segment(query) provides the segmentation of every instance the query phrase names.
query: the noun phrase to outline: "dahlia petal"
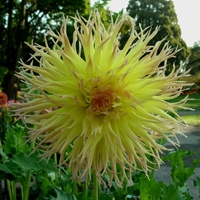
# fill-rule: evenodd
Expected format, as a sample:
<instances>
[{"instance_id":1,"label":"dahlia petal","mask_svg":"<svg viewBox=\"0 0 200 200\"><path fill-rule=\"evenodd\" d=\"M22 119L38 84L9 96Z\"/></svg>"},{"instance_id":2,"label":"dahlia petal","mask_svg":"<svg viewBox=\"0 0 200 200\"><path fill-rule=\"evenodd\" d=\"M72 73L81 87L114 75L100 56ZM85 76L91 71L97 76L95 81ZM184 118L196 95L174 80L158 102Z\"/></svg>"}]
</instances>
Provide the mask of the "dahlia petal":
<instances>
[{"instance_id":1,"label":"dahlia petal","mask_svg":"<svg viewBox=\"0 0 200 200\"><path fill-rule=\"evenodd\" d=\"M27 92L25 92L25 101L17 104L12 104L16 109L16 115L19 115L29 129L29 139L36 142L36 148L43 149L43 157L49 158L55 153L60 154L59 166L65 165L72 171L72 179L80 181L84 177L88 182L91 178L91 174L95 173L99 178L100 183L104 183L105 174L109 185L114 180L118 186L122 187L124 180L132 185L131 173L137 170L144 171L148 177L148 171L157 168L163 163L160 157L163 151L170 150L158 143L158 139L165 139L176 147L179 143L176 134L181 132L181 126L187 125L176 112L176 108L184 107L187 97L180 101L173 103L167 101L178 97L188 83L180 81L181 77L187 76L188 72L180 73L180 69L173 69L169 75L165 74L168 59L172 57L179 51L171 48L165 38L152 46L148 44L158 31L158 27L152 32L147 28L143 30L140 26L140 33L135 32L135 20L125 13L115 21L111 18L110 27L106 28L101 20L100 14L96 11L92 11L88 20L78 16L74 17L74 31L72 44L69 39L66 31L68 19L65 19L59 33L54 33L51 29L48 34L52 39L54 45L51 49L45 37L45 45L32 44L28 45L35 53L30 57L39 65L27 64L21 61L21 69L17 76L28 85ZM122 49L119 48L120 42L120 31L124 23L130 23L130 36ZM172 112L177 118L171 117Z\"/></svg>"}]
</instances>

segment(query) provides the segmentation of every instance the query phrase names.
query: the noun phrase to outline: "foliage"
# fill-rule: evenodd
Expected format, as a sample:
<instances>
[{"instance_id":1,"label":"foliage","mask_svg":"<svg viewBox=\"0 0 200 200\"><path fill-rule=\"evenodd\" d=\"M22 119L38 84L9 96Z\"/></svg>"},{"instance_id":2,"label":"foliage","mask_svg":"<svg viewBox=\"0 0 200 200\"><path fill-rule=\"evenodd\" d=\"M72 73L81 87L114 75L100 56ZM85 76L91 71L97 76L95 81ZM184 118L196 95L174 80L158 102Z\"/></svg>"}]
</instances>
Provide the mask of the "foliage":
<instances>
[{"instance_id":1,"label":"foliage","mask_svg":"<svg viewBox=\"0 0 200 200\"><path fill-rule=\"evenodd\" d=\"M194 74L191 74L190 76L179 79L182 81L187 81L185 82L193 84L192 87L190 87L191 90L192 88L197 90L197 92L200 92L199 89L200 91L200 71L198 71ZM185 88L188 90L190 88Z\"/></svg>"},{"instance_id":2,"label":"foliage","mask_svg":"<svg viewBox=\"0 0 200 200\"><path fill-rule=\"evenodd\" d=\"M199 193L199 196L198 196L200 199L200 177L196 177L194 180L194 186L198 189Z\"/></svg>"},{"instance_id":3,"label":"foliage","mask_svg":"<svg viewBox=\"0 0 200 200\"><path fill-rule=\"evenodd\" d=\"M194 84L194 87L199 88L200 88L200 71L199 71L194 75L192 76L194 81L193 80Z\"/></svg>"},{"instance_id":4,"label":"foliage","mask_svg":"<svg viewBox=\"0 0 200 200\"><path fill-rule=\"evenodd\" d=\"M186 66L187 69L191 69L190 73L193 75L195 75L199 72L200 74L200 41L198 42L197 42L193 45L194 46L190 48L191 53L189 57L188 62Z\"/></svg>"},{"instance_id":5,"label":"foliage","mask_svg":"<svg viewBox=\"0 0 200 200\"><path fill-rule=\"evenodd\" d=\"M110 22L109 23L110 16L109 18L110 14L110 12L107 8L106 10L105 8L108 4L110 0L99 0L95 2L93 6L94 9L98 9L99 13L101 14L101 18L105 26L108 27Z\"/></svg>"},{"instance_id":6,"label":"foliage","mask_svg":"<svg viewBox=\"0 0 200 200\"><path fill-rule=\"evenodd\" d=\"M4 77L8 72L7 68L3 67L0 67L0 86L2 82ZM0 50L1 52L1 48ZM1 89L1 88L0 87L0 89Z\"/></svg>"},{"instance_id":7,"label":"foliage","mask_svg":"<svg viewBox=\"0 0 200 200\"><path fill-rule=\"evenodd\" d=\"M140 28L139 25L140 23L142 28L149 27L153 30L157 27L160 27L158 34L151 40L151 44L155 45L157 41L161 41L165 36L168 41L169 39L169 45L173 47L173 48L177 48L182 49L178 54L177 52L176 58L172 58L168 61L170 62L169 71L170 71L174 62L177 64L175 65L180 65L181 61L185 62L189 54L189 49L188 49L186 44L182 38L181 37L181 31L178 22L177 16L174 7L173 1L171 0L161 0L157 1L151 0L130 0L127 9L129 13L132 17L137 19L136 24L136 29L138 32ZM122 45L124 44L124 40L127 40L128 34L126 34L125 36L124 34L122 41Z\"/></svg>"},{"instance_id":8,"label":"foliage","mask_svg":"<svg viewBox=\"0 0 200 200\"><path fill-rule=\"evenodd\" d=\"M10 115L7 107L5 106L1 106L0 104L0 141L4 139L5 137L5 135L8 124L12 123L13 121Z\"/></svg>"},{"instance_id":9,"label":"foliage","mask_svg":"<svg viewBox=\"0 0 200 200\"><path fill-rule=\"evenodd\" d=\"M163 159L164 161L169 160L172 166L171 173L171 175L173 182L177 183L180 187L183 187L188 179L188 178L194 174L194 171L200 161L200 158L193 160L192 166L186 166L186 165L183 160L184 157L189 156L194 154L196 154L192 151L178 150L180 151L175 151L171 152L165 157Z\"/></svg>"},{"instance_id":10,"label":"foliage","mask_svg":"<svg viewBox=\"0 0 200 200\"><path fill-rule=\"evenodd\" d=\"M22 153L27 151L27 153L29 148L28 146L25 142L25 137L24 139L25 134L24 129L23 127L17 125L11 128L9 124L7 128L7 133L5 137L5 141L3 145L4 151L7 155L12 155Z\"/></svg>"},{"instance_id":11,"label":"foliage","mask_svg":"<svg viewBox=\"0 0 200 200\"><path fill-rule=\"evenodd\" d=\"M17 100L17 90L19 90L19 83L18 79L14 75L14 71L18 71L17 70L18 63L20 59L27 60L27 56L31 53L27 47L24 42L25 41L29 43L32 41L40 43L40 44L44 42L44 35L51 25L52 30L60 26L63 16L74 15L77 11L83 16L87 16L90 10L90 0L76 0L72 1L68 0L59 0L55 1L49 0L21 0L23 1L15 0L0 0L0 26L1 30L0 35L0 70L2 71L1 76L4 74L5 75L3 81L2 80L3 77L0 77L1 86L8 95L10 100L11 99ZM69 28L70 34L68 35L72 34L72 30Z\"/></svg>"},{"instance_id":12,"label":"foliage","mask_svg":"<svg viewBox=\"0 0 200 200\"><path fill-rule=\"evenodd\" d=\"M77 184L71 180L71 173L66 167L62 167L59 173L57 167L57 155L53 158L41 160L41 153L39 150L33 151L34 143L30 143L26 141L27 130L19 119L19 121L12 125L7 125L5 140L1 140L2 144L0 150L0 178L6 181L8 186L8 193L4 193L3 196L8 199L13 200L19 199L26 200L32 198L39 200L58 200L62 199L71 200L79 200L83 199L88 200L93 200L93 187L92 183L85 183L84 180L81 184ZM144 172L137 172L132 174L133 186L129 186L125 183L124 187L120 188L113 182L111 187L109 188L102 186L99 191L99 199L110 200L135 200L139 198L142 200L175 200L179 199L184 200L193 200L187 185L187 181L194 173L195 169L200 161L199 157L188 166L185 162L185 158L190 158L195 152L183 150L178 150L170 153L162 158L165 162L171 162L171 172L172 182L157 182L154 176L154 170L148 173L149 178L147 178ZM196 176L194 180L194 186L198 189L200 195L200 177ZM19 182L22 187L22 196L17 193L16 186L16 182Z\"/></svg>"}]
</instances>

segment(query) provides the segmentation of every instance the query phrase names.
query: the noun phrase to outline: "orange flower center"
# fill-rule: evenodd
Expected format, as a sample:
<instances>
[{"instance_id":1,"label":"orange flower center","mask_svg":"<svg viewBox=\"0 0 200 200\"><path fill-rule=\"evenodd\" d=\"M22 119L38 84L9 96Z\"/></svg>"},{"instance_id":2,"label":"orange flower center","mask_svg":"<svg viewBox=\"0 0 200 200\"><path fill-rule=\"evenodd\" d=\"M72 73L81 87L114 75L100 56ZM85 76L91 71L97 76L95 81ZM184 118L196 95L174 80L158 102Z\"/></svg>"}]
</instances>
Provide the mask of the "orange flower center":
<instances>
[{"instance_id":1,"label":"orange flower center","mask_svg":"<svg viewBox=\"0 0 200 200\"><path fill-rule=\"evenodd\" d=\"M116 94L114 90L110 88L102 88L97 90L91 95L90 104L90 108L92 109L93 113L97 115L101 114L105 114L113 109L112 107L116 98Z\"/></svg>"}]
</instances>

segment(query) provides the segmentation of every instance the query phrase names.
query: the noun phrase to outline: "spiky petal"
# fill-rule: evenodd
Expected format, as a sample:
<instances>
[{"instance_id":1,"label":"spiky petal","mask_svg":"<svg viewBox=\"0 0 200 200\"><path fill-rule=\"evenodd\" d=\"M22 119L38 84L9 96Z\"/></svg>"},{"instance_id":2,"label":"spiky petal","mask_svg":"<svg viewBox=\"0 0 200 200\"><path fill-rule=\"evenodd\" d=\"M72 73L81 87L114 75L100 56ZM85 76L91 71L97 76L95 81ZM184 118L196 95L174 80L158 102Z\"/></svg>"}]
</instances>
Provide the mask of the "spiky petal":
<instances>
[{"instance_id":1,"label":"spiky petal","mask_svg":"<svg viewBox=\"0 0 200 200\"><path fill-rule=\"evenodd\" d=\"M186 74L179 75L179 71L173 70L169 75L165 75L168 59L174 56L177 51L172 49L164 41L159 41L153 46L148 46L149 41L157 34L158 28L151 33L149 30L141 30L140 34L135 32L135 21L126 14L114 22L111 17L110 27L105 28L97 11L94 11L87 21L79 16L74 17L74 32L72 44L70 42L66 30L68 19L64 21L59 35L50 30L49 34L54 43L54 48L49 48L47 41L45 46L34 44L29 45L36 53L31 57L39 62L39 67L32 64L26 64L22 62L22 67L17 76L29 85L28 91L25 95L28 101L16 105L17 111L24 123L34 125L34 128L30 128L30 139L37 142L37 148L44 149L44 157L51 157L55 152L60 154L60 166L66 164L72 171L73 179L80 179L84 176L88 179L93 171L102 180L102 175L107 174L111 183L113 178L120 187L125 178L131 184L131 173L135 170L141 170L147 173L154 165L159 166L162 162L160 155L166 148L156 141L163 138L175 145L179 144L170 139L171 136L176 138L176 133L179 133L182 123L170 115L172 113L177 116L174 108L183 106L185 101L173 103L167 101L179 96L185 83L178 80ZM124 47L120 51L120 29L127 20L131 27L130 36ZM118 173L120 168L120 176Z\"/></svg>"}]
</instances>

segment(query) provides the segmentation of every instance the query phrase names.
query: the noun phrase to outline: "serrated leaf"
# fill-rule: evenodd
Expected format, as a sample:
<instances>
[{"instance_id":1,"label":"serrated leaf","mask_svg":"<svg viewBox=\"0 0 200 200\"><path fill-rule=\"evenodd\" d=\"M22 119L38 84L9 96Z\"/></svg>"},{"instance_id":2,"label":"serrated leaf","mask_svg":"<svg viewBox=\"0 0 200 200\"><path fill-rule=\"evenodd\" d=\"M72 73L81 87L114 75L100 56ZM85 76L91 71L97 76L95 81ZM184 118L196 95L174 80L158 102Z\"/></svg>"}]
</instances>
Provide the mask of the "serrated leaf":
<instances>
[{"instance_id":1,"label":"serrated leaf","mask_svg":"<svg viewBox=\"0 0 200 200\"><path fill-rule=\"evenodd\" d=\"M37 153L32 153L34 154L29 155L25 153L21 153L17 155L12 159L16 164L18 164L23 171L28 171L32 170L36 172L42 170L48 172L46 173L54 171L57 172L57 170L54 165L54 163L50 160L49 159L48 163L44 160L42 160L40 161L41 158L39 158Z\"/></svg>"},{"instance_id":2,"label":"serrated leaf","mask_svg":"<svg viewBox=\"0 0 200 200\"><path fill-rule=\"evenodd\" d=\"M174 183L176 184L171 184L164 190L164 194L162 200L186 200L185 196L184 195L181 190L181 188L177 185L179 184Z\"/></svg>"},{"instance_id":3,"label":"serrated leaf","mask_svg":"<svg viewBox=\"0 0 200 200\"><path fill-rule=\"evenodd\" d=\"M166 186L165 187L164 183L156 182L154 178L152 177L151 176L149 180L147 177L143 177L141 178L140 179L140 199L143 200L163 200L162 197L163 190L164 190Z\"/></svg>"},{"instance_id":4,"label":"serrated leaf","mask_svg":"<svg viewBox=\"0 0 200 200\"><path fill-rule=\"evenodd\" d=\"M50 179L49 181L49 177L46 175L45 177L44 175L40 177L41 180L39 181L43 181L42 182L40 186L40 190L41 188L42 194L43 196L47 196L49 192L50 188L51 185L52 187L53 183Z\"/></svg>"},{"instance_id":5,"label":"serrated leaf","mask_svg":"<svg viewBox=\"0 0 200 200\"><path fill-rule=\"evenodd\" d=\"M113 197L106 193L102 193L104 194L99 195L99 199L106 200L113 200Z\"/></svg>"},{"instance_id":6,"label":"serrated leaf","mask_svg":"<svg viewBox=\"0 0 200 200\"><path fill-rule=\"evenodd\" d=\"M57 197L52 197L51 195L50 200L77 200L75 196L71 194L67 193L66 193L63 191L55 187L51 187L55 190Z\"/></svg>"},{"instance_id":7,"label":"serrated leaf","mask_svg":"<svg viewBox=\"0 0 200 200\"><path fill-rule=\"evenodd\" d=\"M200 189L200 177L195 177L194 181L194 185L199 191Z\"/></svg>"},{"instance_id":8,"label":"serrated leaf","mask_svg":"<svg viewBox=\"0 0 200 200\"><path fill-rule=\"evenodd\" d=\"M200 197L200 177L195 177L194 182L194 186L198 189L199 193L199 199Z\"/></svg>"},{"instance_id":9,"label":"serrated leaf","mask_svg":"<svg viewBox=\"0 0 200 200\"><path fill-rule=\"evenodd\" d=\"M4 151L2 150L4 149L0 149L1 161L2 162L8 159L8 157Z\"/></svg>"},{"instance_id":10,"label":"serrated leaf","mask_svg":"<svg viewBox=\"0 0 200 200\"><path fill-rule=\"evenodd\" d=\"M7 125L7 130L3 146L3 148L6 154L10 155L14 155L18 153L23 152L30 151L25 139L26 132L24 127L17 124L14 126Z\"/></svg>"},{"instance_id":11,"label":"serrated leaf","mask_svg":"<svg viewBox=\"0 0 200 200\"><path fill-rule=\"evenodd\" d=\"M169 160L172 166L171 173L171 175L173 182L178 183L180 187L183 187L186 182L189 178L189 177L193 175L195 170L197 166L200 161L200 158L194 160L191 167L187 167L183 161L183 157L189 156L195 154L195 152L191 151L182 150L178 150L170 153L165 157L164 158L163 160Z\"/></svg>"},{"instance_id":12,"label":"serrated leaf","mask_svg":"<svg viewBox=\"0 0 200 200\"><path fill-rule=\"evenodd\" d=\"M18 175L19 175L19 171L18 168L15 163L14 163L10 161L8 162L7 162L3 164L0 163L0 178L3 179L15 180Z\"/></svg>"},{"instance_id":13,"label":"serrated leaf","mask_svg":"<svg viewBox=\"0 0 200 200\"><path fill-rule=\"evenodd\" d=\"M6 174L12 174L12 171L5 165L0 163L0 178L3 178L3 176L1 175Z\"/></svg>"},{"instance_id":14,"label":"serrated leaf","mask_svg":"<svg viewBox=\"0 0 200 200\"><path fill-rule=\"evenodd\" d=\"M186 200L193 200L193 197L190 195L189 190L187 184L184 185L184 186L180 188L181 191L185 199Z\"/></svg>"}]
</instances>

